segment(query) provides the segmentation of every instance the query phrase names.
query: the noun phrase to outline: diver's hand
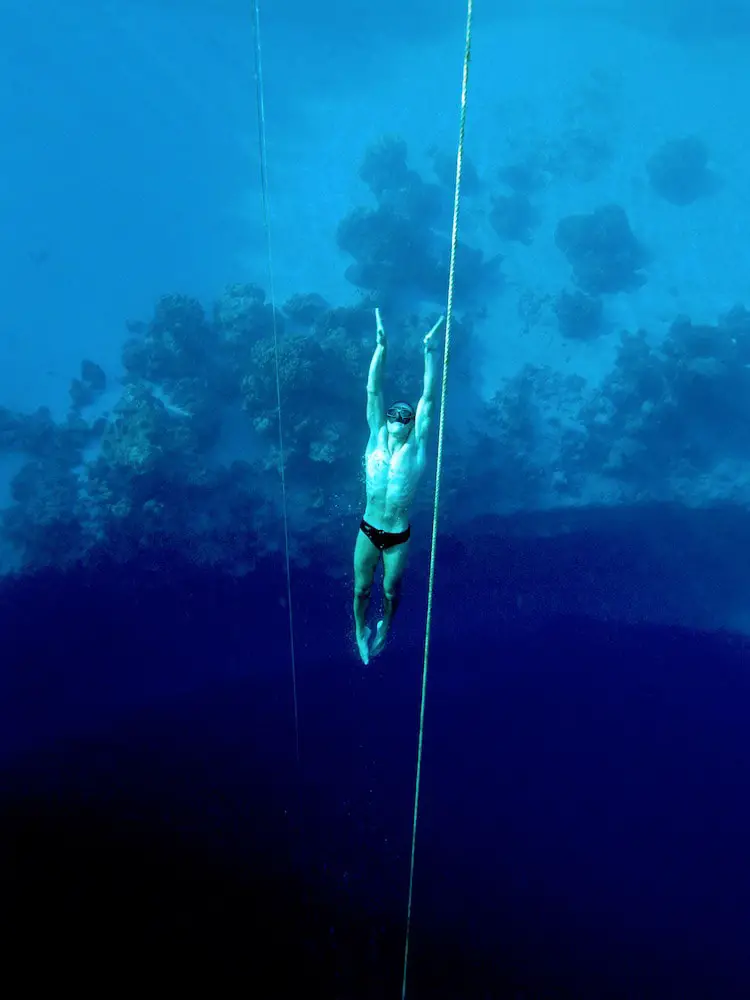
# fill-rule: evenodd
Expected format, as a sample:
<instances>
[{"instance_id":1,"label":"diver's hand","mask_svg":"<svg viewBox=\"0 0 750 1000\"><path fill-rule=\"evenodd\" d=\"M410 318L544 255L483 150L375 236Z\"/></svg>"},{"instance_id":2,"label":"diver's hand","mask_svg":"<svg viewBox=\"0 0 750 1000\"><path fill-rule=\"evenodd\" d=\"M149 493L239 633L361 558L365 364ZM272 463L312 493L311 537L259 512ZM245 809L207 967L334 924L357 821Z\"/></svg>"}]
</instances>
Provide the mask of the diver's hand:
<instances>
[{"instance_id":1,"label":"diver's hand","mask_svg":"<svg viewBox=\"0 0 750 1000\"><path fill-rule=\"evenodd\" d=\"M379 346L386 346L386 337L379 308L375 308L376 324L376 341Z\"/></svg>"},{"instance_id":2,"label":"diver's hand","mask_svg":"<svg viewBox=\"0 0 750 1000\"><path fill-rule=\"evenodd\" d=\"M444 316L441 316L424 338L423 343L425 353L437 350L437 344L434 338L444 320Z\"/></svg>"}]
</instances>

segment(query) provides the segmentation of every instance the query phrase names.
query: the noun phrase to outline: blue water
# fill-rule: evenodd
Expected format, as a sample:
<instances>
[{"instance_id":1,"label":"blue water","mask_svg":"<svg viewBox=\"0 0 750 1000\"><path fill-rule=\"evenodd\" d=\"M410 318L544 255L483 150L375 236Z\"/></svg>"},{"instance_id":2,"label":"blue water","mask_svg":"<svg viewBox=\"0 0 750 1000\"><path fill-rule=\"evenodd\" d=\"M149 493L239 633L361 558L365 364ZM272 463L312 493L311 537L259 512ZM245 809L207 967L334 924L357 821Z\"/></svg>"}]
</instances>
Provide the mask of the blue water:
<instances>
[{"instance_id":1,"label":"blue water","mask_svg":"<svg viewBox=\"0 0 750 1000\"><path fill-rule=\"evenodd\" d=\"M272 973L285 988L319 988L335 996L386 996L398 991L401 971L421 660L419 620L425 580L416 572L392 653L364 674L352 664L345 590L325 583L321 565L296 575L300 765L296 763L291 677L278 563L242 583L153 552L122 568L103 566L65 576L51 571L4 590L1 621L6 666L3 696L3 833L8 869L4 904L14 910L14 940L57 941L61 926L111 963L168 974L178 962L180 978L222 971L250 988ZM427 716L413 921L412 988L417 996L741 996L748 972L745 935L750 868L745 850L750 827L743 778L750 760L745 721L748 651L746 641L667 627L601 623L574 615L514 622L496 575L476 552L462 554L463 583L439 585ZM74 947L63 960L71 975L82 959ZM537 558L509 547L507 559Z\"/></svg>"},{"instance_id":2,"label":"blue water","mask_svg":"<svg viewBox=\"0 0 750 1000\"><path fill-rule=\"evenodd\" d=\"M394 398L418 399L423 371L419 340L445 307L465 14L463 3L260 0L260 41L249 0L8 0L0 19L3 234L0 249L0 843L5 970L105 991L128 975L143 984L356 1000L402 995L437 442L412 512L412 543L402 602L385 652L364 668L353 643L351 557L363 505L364 387L380 306L389 336L388 387ZM746 284L747 16L733 2L506 2L476 3L446 417L406 997L547 1000L727 1000L749 996L748 618L750 327ZM266 131L257 118L258 54L262 58ZM272 261L260 195L268 195ZM284 490L278 472L279 429L284 441Z\"/></svg>"}]
</instances>

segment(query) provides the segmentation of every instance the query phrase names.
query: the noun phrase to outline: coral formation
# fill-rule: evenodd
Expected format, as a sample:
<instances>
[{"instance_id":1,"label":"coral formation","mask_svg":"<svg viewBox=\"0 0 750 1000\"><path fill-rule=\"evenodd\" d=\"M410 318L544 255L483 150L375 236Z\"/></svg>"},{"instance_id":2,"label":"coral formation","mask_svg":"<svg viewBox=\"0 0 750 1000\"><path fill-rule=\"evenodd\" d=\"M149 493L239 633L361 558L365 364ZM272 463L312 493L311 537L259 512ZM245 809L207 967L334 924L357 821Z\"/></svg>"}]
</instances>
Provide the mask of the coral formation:
<instances>
[{"instance_id":1,"label":"coral formation","mask_svg":"<svg viewBox=\"0 0 750 1000\"><path fill-rule=\"evenodd\" d=\"M401 139L387 138L373 146L366 153L360 172L376 201L376 208L356 208L340 222L337 234L338 247L355 260L347 269L346 276L353 285L375 295L385 305L419 301L435 304L444 301L451 247L447 233L452 199L442 187L427 182L408 167L406 144ZM483 252L460 241L457 254L457 295L461 305L476 300L487 283L500 284L499 257L485 262Z\"/></svg>"},{"instance_id":2,"label":"coral formation","mask_svg":"<svg viewBox=\"0 0 750 1000\"><path fill-rule=\"evenodd\" d=\"M567 339L590 340L596 338L602 330L603 318L603 308L601 300L578 290L571 292L562 289L555 301L554 308L558 321L560 333Z\"/></svg>"},{"instance_id":3,"label":"coral formation","mask_svg":"<svg viewBox=\"0 0 750 1000\"><path fill-rule=\"evenodd\" d=\"M511 195L499 195L494 197L492 208L489 218L490 223L499 236L504 240L520 242L527 245L531 243L533 231L538 223L538 214L526 194L517 192Z\"/></svg>"},{"instance_id":4,"label":"coral formation","mask_svg":"<svg viewBox=\"0 0 750 1000\"><path fill-rule=\"evenodd\" d=\"M647 164L647 170L652 187L661 197L677 206L685 206L711 193L716 189L718 181L715 175L709 168L709 151L705 143L696 136L667 141L652 155Z\"/></svg>"},{"instance_id":5,"label":"coral formation","mask_svg":"<svg viewBox=\"0 0 750 1000\"><path fill-rule=\"evenodd\" d=\"M149 320L129 322L122 352L123 377L119 382L88 358L70 385L70 411L59 421L45 407L24 415L0 407L0 452L18 456L10 503L2 513L2 533L29 566L89 558L104 549L110 557L124 558L157 540L202 561L221 562L242 573L280 544L279 465L282 442L296 560L335 535L359 509L364 438L363 386L373 342L373 306L381 306L390 332L389 393L415 399L420 391L420 340L443 307L448 261L449 163L432 152L439 183L429 183L409 167L405 143L387 138L367 151L360 171L376 206L355 209L340 222L337 242L354 259L347 276L363 293L354 305L336 306L314 291L295 293L275 312L263 289L251 283L233 283L211 304L181 293L159 297ZM445 448L445 501L448 516L469 517L491 506L498 512L655 499L699 503L721 494L747 503L750 485L736 470L744 460L750 411L750 313L739 305L710 326L675 316L668 329L621 330L612 369L598 383L528 363L486 391L474 323L487 317L482 291L501 289L496 261L487 261L480 249L460 244L451 361L452 390L460 400ZM570 265L577 287L557 292L521 286L516 302L524 333L543 323L572 352L609 344L602 297L640 286L647 257L621 206L610 205L559 221L555 241ZM528 242L537 220L528 198L552 181L554 158L522 158L500 171L512 195L494 195L469 172L470 188L485 197L483 223L510 241ZM676 176L674 147L657 164L661 185L671 184L672 200L696 189L696 181ZM581 144L593 165L604 155L601 143ZM694 149L693 168L706 160Z\"/></svg>"},{"instance_id":6,"label":"coral formation","mask_svg":"<svg viewBox=\"0 0 750 1000\"><path fill-rule=\"evenodd\" d=\"M588 214L571 215L562 219L556 228L556 242L571 266L576 281L583 291L593 295L629 291L642 285L646 279L642 269L647 261L647 254L632 232L624 209L617 205L605 205Z\"/></svg>"}]
</instances>

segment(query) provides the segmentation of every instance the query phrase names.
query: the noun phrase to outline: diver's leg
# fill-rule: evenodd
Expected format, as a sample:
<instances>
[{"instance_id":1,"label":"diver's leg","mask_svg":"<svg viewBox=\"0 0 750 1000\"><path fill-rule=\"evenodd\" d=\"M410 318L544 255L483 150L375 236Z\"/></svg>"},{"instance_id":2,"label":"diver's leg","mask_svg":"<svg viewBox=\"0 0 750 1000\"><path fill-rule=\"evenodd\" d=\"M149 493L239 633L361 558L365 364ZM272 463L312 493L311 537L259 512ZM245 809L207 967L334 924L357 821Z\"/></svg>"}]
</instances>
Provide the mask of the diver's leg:
<instances>
[{"instance_id":1,"label":"diver's leg","mask_svg":"<svg viewBox=\"0 0 750 1000\"><path fill-rule=\"evenodd\" d=\"M384 611L382 620L378 622L375 638L370 649L371 656L377 655L384 647L393 617L400 603L402 579L407 567L410 542L407 540L383 552L384 568L383 591L384 597L383 601Z\"/></svg>"},{"instance_id":2,"label":"diver's leg","mask_svg":"<svg viewBox=\"0 0 750 1000\"><path fill-rule=\"evenodd\" d=\"M354 602L353 607L354 615L356 640L360 655L364 664L369 663L369 641L370 631L366 623L371 591L374 578L381 552L360 529L357 538L354 555Z\"/></svg>"}]
</instances>

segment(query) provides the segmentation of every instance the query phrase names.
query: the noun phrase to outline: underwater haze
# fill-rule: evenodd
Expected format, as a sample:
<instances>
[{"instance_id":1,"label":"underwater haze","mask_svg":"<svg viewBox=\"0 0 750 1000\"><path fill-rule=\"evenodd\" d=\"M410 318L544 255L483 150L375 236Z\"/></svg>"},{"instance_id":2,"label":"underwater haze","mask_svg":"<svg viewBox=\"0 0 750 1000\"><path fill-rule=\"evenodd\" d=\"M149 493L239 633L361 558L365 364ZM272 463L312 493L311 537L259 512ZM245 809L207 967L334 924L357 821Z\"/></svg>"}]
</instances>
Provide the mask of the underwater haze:
<instances>
[{"instance_id":1,"label":"underwater haze","mask_svg":"<svg viewBox=\"0 0 750 1000\"><path fill-rule=\"evenodd\" d=\"M750 5L739 0L474 0L467 46L467 0L65 0L5 0L0 15L2 274L0 341L0 828L8 969L102 993L129 976L221 992L360 998L726 1000L750 996L750 810L747 805L750 692L750 285L748 281Z\"/></svg>"}]
</instances>

